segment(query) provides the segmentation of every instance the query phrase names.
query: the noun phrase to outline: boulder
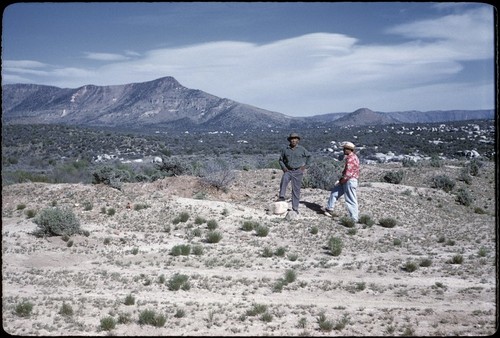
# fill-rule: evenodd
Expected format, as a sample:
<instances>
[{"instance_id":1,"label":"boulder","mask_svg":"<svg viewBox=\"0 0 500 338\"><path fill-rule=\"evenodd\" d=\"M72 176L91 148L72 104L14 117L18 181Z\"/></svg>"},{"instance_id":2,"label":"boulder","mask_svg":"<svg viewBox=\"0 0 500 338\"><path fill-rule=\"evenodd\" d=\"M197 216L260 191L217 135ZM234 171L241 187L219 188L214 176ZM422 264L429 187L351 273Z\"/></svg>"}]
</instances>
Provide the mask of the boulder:
<instances>
[{"instance_id":1,"label":"boulder","mask_svg":"<svg viewBox=\"0 0 500 338\"><path fill-rule=\"evenodd\" d=\"M288 203L284 201L277 201L279 202L274 202L271 207L272 213L280 215L286 213L288 208Z\"/></svg>"}]
</instances>

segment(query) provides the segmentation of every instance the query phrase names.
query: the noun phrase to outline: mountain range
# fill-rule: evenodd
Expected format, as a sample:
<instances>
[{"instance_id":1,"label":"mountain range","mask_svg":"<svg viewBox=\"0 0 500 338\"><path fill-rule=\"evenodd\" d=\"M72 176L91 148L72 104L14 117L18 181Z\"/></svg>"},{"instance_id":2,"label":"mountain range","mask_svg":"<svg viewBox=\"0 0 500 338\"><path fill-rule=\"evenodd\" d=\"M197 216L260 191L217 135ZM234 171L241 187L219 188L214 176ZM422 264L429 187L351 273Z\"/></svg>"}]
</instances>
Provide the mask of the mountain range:
<instances>
[{"instance_id":1,"label":"mountain range","mask_svg":"<svg viewBox=\"0 0 500 338\"><path fill-rule=\"evenodd\" d=\"M202 91L183 87L174 77L164 77L151 81L121 85L103 86L87 85L74 89L32 84L14 84L2 85L2 122L8 124L60 124L93 127L114 127L136 129L140 128L191 129L211 129L236 130L246 129L311 127L320 125L345 126L354 126L408 123L427 123L494 118L494 110L473 110L376 112L366 108L361 108L353 112L324 114L305 117L291 117L279 112L270 111L224 98L218 97Z\"/></svg>"}]
</instances>

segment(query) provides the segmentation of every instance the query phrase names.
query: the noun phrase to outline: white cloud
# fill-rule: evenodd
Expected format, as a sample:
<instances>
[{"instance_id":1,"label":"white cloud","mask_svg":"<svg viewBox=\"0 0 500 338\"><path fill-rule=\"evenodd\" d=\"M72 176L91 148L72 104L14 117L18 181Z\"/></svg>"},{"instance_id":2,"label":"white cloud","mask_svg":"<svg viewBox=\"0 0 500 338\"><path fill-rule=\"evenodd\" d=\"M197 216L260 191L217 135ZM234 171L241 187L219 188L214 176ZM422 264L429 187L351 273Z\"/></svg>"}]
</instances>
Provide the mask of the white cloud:
<instances>
[{"instance_id":1,"label":"white cloud","mask_svg":"<svg viewBox=\"0 0 500 338\"><path fill-rule=\"evenodd\" d=\"M86 52L86 58L93 60L106 61L122 61L127 60L130 58L119 54L106 53Z\"/></svg>"},{"instance_id":2,"label":"white cloud","mask_svg":"<svg viewBox=\"0 0 500 338\"><path fill-rule=\"evenodd\" d=\"M475 83L450 83L464 68L463 61L488 59L493 57L492 14L487 10L475 10L456 15L444 16L435 20L424 20L394 27L388 32L406 37L406 42L389 45L366 45L349 36L329 33L314 33L261 45L236 41L220 41L174 48L154 49L143 54L127 51L126 55L105 53L87 53L87 58L107 62L93 69L50 67L41 63L22 61L5 61L3 73L15 73L41 71L48 73L47 78L39 77L52 85L75 88L86 84L111 85L148 81L167 76L174 76L183 86L289 115L308 115L332 112L348 112L364 106L377 111L407 110L470 109L493 108L494 102L493 90L479 91L486 88ZM492 73L487 88L493 88Z\"/></svg>"}]
</instances>

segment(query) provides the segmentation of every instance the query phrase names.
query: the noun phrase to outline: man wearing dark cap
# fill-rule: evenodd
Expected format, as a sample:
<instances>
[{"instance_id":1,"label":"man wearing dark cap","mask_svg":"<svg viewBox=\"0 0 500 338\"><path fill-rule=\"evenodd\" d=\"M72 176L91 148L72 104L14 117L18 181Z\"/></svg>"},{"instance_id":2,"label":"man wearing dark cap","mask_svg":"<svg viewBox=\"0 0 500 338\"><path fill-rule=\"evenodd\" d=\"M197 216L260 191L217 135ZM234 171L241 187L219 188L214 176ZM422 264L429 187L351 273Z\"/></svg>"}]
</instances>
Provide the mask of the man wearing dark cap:
<instances>
[{"instance_id":1,"label":"man wearing dark cap","mask_svg":"<svg viewBox=\"0 0 500 338\"><path fill-rule=\"evenodd\" d=\"M311 154L302 146L298 145L300 138L299 134L295 133L291 133L287 139L289 141L289 145L281 150L279 161L280 166L283 171L283 175L280 183L279 200L284 202L287 187L291 180L292 183L292 208L297 214L300 200L300 192L304 171L309 167L311 159Z\"/></svg>"},{"instance_id":2,"label":"man wearing dark cap","mask_svg":"<svg viewBox=\"0 0 500 338\"><path fill-rule=\"evenodd\" d=\"M359 160L355 152L355 145L350 142L343 142L344 162L344 167L341 178L335 184L331 192L325 208L324 209L325 213L332 216L334 215L333 209L337 200L344 195L345 202L351 219L357 223L359 214L357 197L356 192L358 185L360 166Z\"/></svg>"}]
</instances>

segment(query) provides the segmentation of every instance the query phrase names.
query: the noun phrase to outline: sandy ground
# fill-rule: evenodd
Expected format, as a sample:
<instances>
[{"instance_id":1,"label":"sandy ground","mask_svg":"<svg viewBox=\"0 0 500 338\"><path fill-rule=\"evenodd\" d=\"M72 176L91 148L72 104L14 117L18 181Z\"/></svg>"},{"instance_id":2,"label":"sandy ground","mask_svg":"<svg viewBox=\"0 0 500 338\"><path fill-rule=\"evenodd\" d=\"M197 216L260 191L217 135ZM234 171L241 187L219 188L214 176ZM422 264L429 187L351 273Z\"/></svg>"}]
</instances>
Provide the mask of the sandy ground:
<instances>
[{"instance_id":1,"label":"sandy ground","mask_svg":"<svg viewBox=\"0 0 500 338\"><path fill-rule=\"evenodd\" d=\"M271 208L276 198L281 172L271 169L238 171L236 180L226 192L203 186L196 177L172 177L151 183L124 184L122 191L103 185L26 183L2 187L2 308L3 328L8 334L27 336L134 336L138 335L213 336L476 336L491 335L496 332L498 291L494 164L488 163L468 187L457 180L457 187L466 187L474 198L473 206L457 204L454 194L431 188L429 183L434 175L445 174L457 179L461 166L402 168L400 163L363 166L358 193L361 214L374 221L374 225L358 224L353 228L345 227L340 220L348 214L342 198L335 207L336 217L328 217L319 210L326 202L328 191L318 189L302 189L300 215L295 219L287 219L286 214L274 215ZM27 215L27 210L41 211L54 205L74 210L86 235L75 235L66 241L60 236L40 238L31 234L38 226ZM398 185L381 182L382 173L390 170L405 170L405 180ZM171 291L168 284L178 275L187 275L189 288ZM140 324L141 315L148 311L164 319L163 325ZM257 229L244 231L244 222L251 222L269 229L267 236L257 236ZM328 246L331 237L339 238L343 245L340 255L334 256ZM223 238L217 243L207 242L210 221ZM15 310L26 301L34 305L29 316L20 316ZM172 255L172 247L190 245L190 255ZM384 218L393 218L398 222L394 228L382 227L378 221ZM117 325L111 330L105 330L101 320L113 318ZM71 306L73 314L61 314L63 304ZM187 221L178 221L182 213L190 215ZM125 305L127 296L133 297L133 304ZM409 266L417 267L414 272L407 271ZM474 212L478 206L486 213ZM108 209L114 209L116 213L109 216Z\"/></svg>"}]
</instances>

